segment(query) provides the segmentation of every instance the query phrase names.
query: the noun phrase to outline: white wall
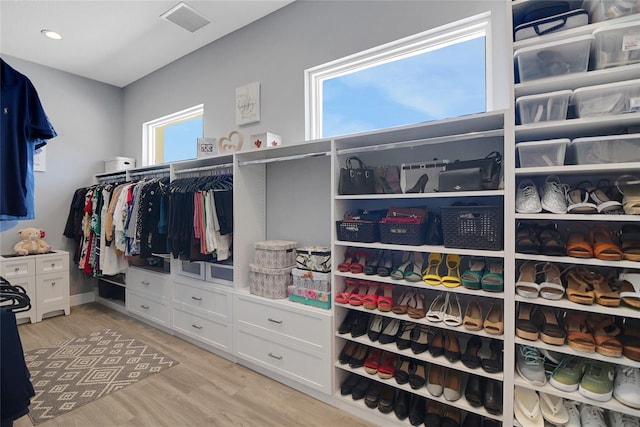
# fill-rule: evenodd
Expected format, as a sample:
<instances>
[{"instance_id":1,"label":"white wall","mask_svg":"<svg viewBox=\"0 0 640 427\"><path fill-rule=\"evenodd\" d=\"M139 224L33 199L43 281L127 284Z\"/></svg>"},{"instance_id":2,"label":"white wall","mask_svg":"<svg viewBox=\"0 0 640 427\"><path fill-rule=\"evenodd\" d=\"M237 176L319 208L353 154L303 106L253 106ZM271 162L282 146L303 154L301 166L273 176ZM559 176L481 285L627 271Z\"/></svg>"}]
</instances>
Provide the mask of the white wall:
<instances>
[{"instance_id":1,"label":"white wall","mask_svg":"<svg viewBox=\"0 0 640 427\"><path fill-rule=\"evenodd\" d=\"M58 135L49 141L46 151L46 172L35 172L35 220L18 221L15 227L0 233L0 254L13 254L13 245L18 241L17 230L26 227L37 227L45 230L47 242L54 248L70 251L72 257L74 250L72 241L62 235L73 194L75 189L92 184L92 176L103 171L103 159L121 155L122 137L122 117L123 91L119 88L8 56L2 56L7 63L30 79L38 92L42 104ZM90 285L79 272L72 270L71 279L71 295L91 291Z\"/></svg>"}]
</instances>

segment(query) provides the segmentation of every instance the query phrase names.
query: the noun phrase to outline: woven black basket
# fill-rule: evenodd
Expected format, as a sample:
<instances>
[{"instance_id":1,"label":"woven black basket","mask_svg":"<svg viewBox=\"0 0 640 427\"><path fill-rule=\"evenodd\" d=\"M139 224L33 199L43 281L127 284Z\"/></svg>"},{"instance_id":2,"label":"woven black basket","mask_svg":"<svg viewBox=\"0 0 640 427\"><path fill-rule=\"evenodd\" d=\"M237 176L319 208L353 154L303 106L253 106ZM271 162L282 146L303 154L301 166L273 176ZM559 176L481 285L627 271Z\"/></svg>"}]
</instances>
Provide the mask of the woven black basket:
<instances>
[{"instance_id":1,"label":"woven black basket","mask_svg":"<svg viewBox=\"0 0 640 427\"><path fill-rule=\"evenodd\" d=\"M378 242L380 238L379 231L379 225L377 222L367 221L341 221L336 222L338 240L355 242L368 243Z\"/></svg>"},{"instance_id":2,"label":"woven black basket","mask_svg":"<svg viewBox=\"0 0 640 427\"><path fill-rule=\"evenodd\" d=\"M503 246L503 206L449 206L447 207L441 207L441 214L443 230L444 246L449 248L492 250L501 250Z\"/></svg>"},{"instance_id":3,"label":"woven black basket","mask_svg":"<svg viewBox=\"0 0 640 427\"><path fill-rule=\"evenodd\" d=\"M380 223L380 239L381 243L404 245L423 245L426 240L426 223L413 224L401 223L387 223Z\"/></svg>"}]
</instances>

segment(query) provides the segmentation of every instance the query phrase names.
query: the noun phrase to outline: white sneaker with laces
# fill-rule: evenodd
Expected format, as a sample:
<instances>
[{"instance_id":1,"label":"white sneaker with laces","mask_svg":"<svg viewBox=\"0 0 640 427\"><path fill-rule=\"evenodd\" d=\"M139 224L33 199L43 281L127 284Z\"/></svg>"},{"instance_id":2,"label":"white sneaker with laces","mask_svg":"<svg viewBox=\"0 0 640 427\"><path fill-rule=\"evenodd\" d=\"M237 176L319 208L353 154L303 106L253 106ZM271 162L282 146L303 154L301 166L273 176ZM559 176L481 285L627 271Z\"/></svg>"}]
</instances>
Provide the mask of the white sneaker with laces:
<instances>
[{"instance_id":1,"label":"white sneaker with laces","mask_svg":"<svg viewBox=\"0 0 640 427\"><path fill-rule=\"evenodd\" d=\"M582 427L607 427L604 416L604 409L592 405L584 404L580 410L580 418Z\"/></svg>"},{"instance_id":2,"label":"white sneaker with laces","mask_svg":"<svg viewBox=\"0 0 640 427\"><path fill-rule=\"evenodd\" d=\"M542 211L542 207L538 191L532 180L526 179L521 182L518 186L515 204L517 213L538 213Z\"/></svg>"},{"instance_id":3,"label":"white sneaker with laces","mask_svg":"<svg viewBox=\"0 0 640 427\"><path fill-rule=\"evenodd\" d=\"M519 375L528 382L534 385L540 386L544 386L547 382L544 365L544 358L537 347L518 345L516 359L517 359L516 368Z\"/></svg>"},{"instance_id":4,"label":"white sneaker with laces","mask_svg":"<svg viewBox=\"0 0 640 427\"><path fill-rule=\"evenodd\" d=\"M640 368L618 365L616 369L616 374L614 382L613 396L621 403L632 408L640 409Z\"/></svg>"},{"instance_id":5,"label":"white sneaker with laces","mask_svg":"<svg viewBox=\"0 0 640 427\"><path fill-rule=\"evenodd\" d=\"M580 414L577 402L564 399L564 405L567 411L569 416L569 421L563 427L581 427Z\"/></svg>"},{"instance_id":6,"label":"white sneaker with laces","mask_svg":"<svg viewBox=\"0 0 640 427\"><path fill-rule=\"evenodd\" d=\"M553 213L560 214L567 214L567 192L570 186L561 183L559 177L555 176L548 176L543 187L543 194L541 200L541 206L543 210Z\"/></svg>"},{"instance_id":7,"label":"white sneaker with laces","mask_svg":"<svg viewBox=\"0 0 640 427\"><path fill-rule=\"evenodd\" d=\"M608 418L610 427L640 427L640 419L634 416L614 411L608 411Z\"/></svg>"}]
</instances>

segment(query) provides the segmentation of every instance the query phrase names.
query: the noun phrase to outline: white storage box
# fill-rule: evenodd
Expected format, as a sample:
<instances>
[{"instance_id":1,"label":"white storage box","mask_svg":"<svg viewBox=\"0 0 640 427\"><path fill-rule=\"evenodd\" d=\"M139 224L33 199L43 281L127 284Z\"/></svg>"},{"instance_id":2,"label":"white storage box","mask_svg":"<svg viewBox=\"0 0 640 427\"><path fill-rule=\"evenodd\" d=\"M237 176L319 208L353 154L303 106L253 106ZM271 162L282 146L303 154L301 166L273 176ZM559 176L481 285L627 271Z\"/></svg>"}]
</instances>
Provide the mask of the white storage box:
<instances>
[{"instance_id":1,"label":"white storage box","mask_svg":"<svg viewBox=\"0 0 640 427\"><path fill-rule=\"evenodd\" d=\"M279 135L268 132L257 134L251 135L251 144L252 148L263 148L280 146L282 143L281 137Z\"/></svg>"},{"instance_id":2,"label":"white storage box","mask_svg":"<svg viewBox=\"0 0 640 427\"><path fill-rule=\"evenodd\" d=\"M330 273L325 273L295 268L292 270L293 282L293 286L325 292L331 292L331 286Z\"/></svg>"},{"instance_id":3,"label":"white storage box","mask_svg":"<svg viewBox=\"0 0 640 427\"><path fill-rule=\"evenodd\" d=\"M586 72L588 67L589 57L591 44L594 39L593 35L584 35L519 49L515 51L514 56L517 62L520 82L524 82L542 78L575 73Z\"/></svg>"},{"instance_id":4,"label":"white storage box","mask_svg":"<svg viewBox=\"0 0 640 427\"><path fill-rule=\"evenodd\" d=\"M570 143L570 139L565 138L559 139L541 141L523 142L515 144L517 149L520 161L520 167L534 167L557 166L564 165L565 154L567 145Z\"/></svg>"},{"instance_id":5,"label":"white storage box","mask_svg":"<svg viewBox=\"0 0 640 427\"><path fill-rule=\"evenodd\" d=\"M602 27L595 30L593 34L595 38L594 45L592 52L592 60L594 69L601 69L626 65L640 62L640 21Z\"/></svg>"},{"instance_id":6,"label":"white storage box","mask_svg":"<svg viewBox=\"0 0 640 427\"><path fill-rule=\"evenodd\" d=\"M293 280L291 272L293 267L273 269L250 264L250 272L249 276L250 288L250 293L272 299L282 299L287 298L287 288L293 284Z\"/></svg>"},{"instance_id":7,"label":"white storage box","mask_svg":"<svg viewBox=\"0 0 640 427\"><path fill-rule=\"evenodd\" d=\"M591 17L591 22L595 23L628 15L639 12L638 7L637 0L584 0L583 8L587 10Z\"/></svg>"},{"instance_id":8,"label":"white storage box","mask_svg":"<svg viewBox=\"0 0 640 427\"><path fill-rule=\"evenodd\" d=\"M566 30L577 27L587 25L589 20L588 12L583 9L575 9L567 12L552 16L521 24L516 27L514 33L514 40L517 41L540 36L554 32Z\"/></svg>"},{"instance_id":9,"label":"white storage box","mask_svg":"<svg viewBox=\"0 0 640 427\"><path fill-rule=\"evenodd\" d=\"M578 165L589 164L618 163L631 162L640 162L640 134L630 134L626 135L619 135L579 138L574 139L569 145L567 151L567 159L569 163Z\"/></svg>"},{"instance_id":10,"label":"white storage box","mask_svg":"<svg viewBox=\"0 0 640 427\"><path fill-rule=\"evenodd\" d=\"M276 269L295 266L296 262L296 254L295 249L297 245L297 242L280 240L268 240L270 241L255 242L255 256L254 261L257 266Z\"/></svg>"},{"instance_id":11,"label":"white storage box","mask_svg":"<svg viewBox=\"0 0 640 427\"><path fill-rule=\"evenodd\" d=\"M516 103L518 110L521 124L526 124L550 121L565 120L567 115L569 100L573 91L567 90L563 90L554 92L524 96L517 98Z\"/></svg>"},{"instance_id":12,"label":"white storage box","mask_svg":"<svg viewBox=\"0 0 640 427\"><path fill-rule=\"evenodd\" d=\"M120 157L115 157L105 160L104 163L105 173L115 172L120 171L127 170L136 167L136 162L134 158Z\"/></svg>"},{"instance_id":13,"label":"white storage box","mask_svg":"<svg viewBox=\"0 0 640 427\"><path fill-rule=\"evenodd\" d=\"M573 94L573 103L576 107L576 115L579 117L586 117L606 115L615 115L635 111L640 111L640 79L580 88L576 89Z\"/></svg>"}]
</instances>

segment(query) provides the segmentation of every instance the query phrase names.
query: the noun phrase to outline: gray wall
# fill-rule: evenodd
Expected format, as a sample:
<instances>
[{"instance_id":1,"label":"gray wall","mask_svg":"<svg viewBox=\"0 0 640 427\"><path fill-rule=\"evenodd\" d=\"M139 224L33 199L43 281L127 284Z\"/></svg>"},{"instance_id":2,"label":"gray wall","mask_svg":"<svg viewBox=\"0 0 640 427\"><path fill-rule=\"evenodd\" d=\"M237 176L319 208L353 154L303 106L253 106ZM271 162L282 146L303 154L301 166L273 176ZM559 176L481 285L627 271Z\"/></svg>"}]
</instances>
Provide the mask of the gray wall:
<instances>
[{"instance_id":1,"label":"gray wall","mask_svg":"<svg viewBox=\"0 0 640 427\"><path fill-rule=\"evenodd\" d=\"M122 139L122 116L123 94L122 89L43 66L8 56L3 56L4 60L15 69L28 77L34 85L46 112L58 135L49 141L46 151L46 172L35 172L35 198L36 220L19 221L15 227L0 233L1 254L13 254L13 245L18 241L17 230L26 227L37 227L45 230L47 242L54 248L73 251L72 241L62 235L74 189L92 184L92 176L103 171L103 159L121 155ZM79 272L72 269L71 280L71 295L91 291L91 286Z\"/></svg>"}]
</instances>

